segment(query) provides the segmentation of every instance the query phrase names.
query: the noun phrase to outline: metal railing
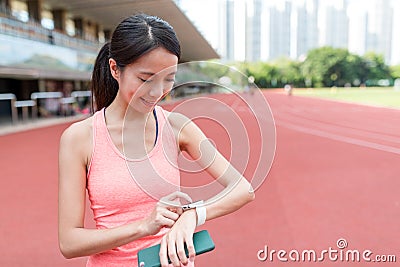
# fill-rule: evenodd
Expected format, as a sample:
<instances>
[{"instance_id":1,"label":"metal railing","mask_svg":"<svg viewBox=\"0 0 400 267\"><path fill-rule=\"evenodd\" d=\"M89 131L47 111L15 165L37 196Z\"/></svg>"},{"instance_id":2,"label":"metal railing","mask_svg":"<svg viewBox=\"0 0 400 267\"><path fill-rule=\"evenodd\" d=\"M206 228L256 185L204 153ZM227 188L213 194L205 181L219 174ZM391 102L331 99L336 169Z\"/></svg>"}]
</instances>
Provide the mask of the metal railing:
<instances>
[{"instance_id":1,"label":"metal railing","mask_svg":"<svg viewBox=\"0 0 400 267\"><path fill-rule=\"evenodd\" d=\"M0 33L13 36L42 42L76 49L83 50L82 49L97 53L97 52L100 47L100 43L82 39L75 37L70 36L56 30L50 30L43 27L38 23L33 21L23 22L16 19L9 18L0 16Z\"/></svg>"},{"instance_id":2,"label":"metal railing","mask_svg":"<svg viewBox=\"0 0 400 267\"><path fill-rule=\"evenodd\" d=\"M63 94L60 92L35 92L31 94L31 100L23 100L17 101L16 96L10 93L0 94L0 101L10 101L10 111L11 115L12 123L17 123L19 120L18 112L20 108L22 115L22 120L25 121L29 119L29 108L31 111L31 118L36 120L41 110L51 111L55 110L59 111L60 115L65 115L63 116L72 115L74 112L71 105L76 104L78 99L86 98L90 108L91 95L91 91L73 91L70 97L63 97ZM42 106L44 104L39 102L44 99L45 101L52 100L51 105L51 110L46 110L50 107Z\"/></svg>"},{"instance_id":3,"label":"metal railing","mask_svg":"<svg viewBox=\"0 0 400 267\"><path fill-rule=\"evenodd\" d=\"M12 120L13 123L17 121L18 119L18 115L17 111L15 107L16 96L15 95L10 93L5 93L7 94L0 94L0 101L10 101L11 114Z\"/></svg>"}]
</instances>

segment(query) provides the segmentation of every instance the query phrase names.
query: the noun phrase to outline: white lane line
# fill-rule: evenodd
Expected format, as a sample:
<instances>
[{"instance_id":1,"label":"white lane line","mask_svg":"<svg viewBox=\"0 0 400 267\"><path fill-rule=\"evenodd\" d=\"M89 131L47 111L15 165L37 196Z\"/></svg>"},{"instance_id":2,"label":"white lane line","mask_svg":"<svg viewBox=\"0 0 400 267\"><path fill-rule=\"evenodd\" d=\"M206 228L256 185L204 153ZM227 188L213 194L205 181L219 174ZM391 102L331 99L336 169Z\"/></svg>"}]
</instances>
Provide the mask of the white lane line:
<instances>
[{"instance_id":1,"label":"white lane line","mask_svg":"<svg viewBox=\"0 0 400 267\"><path fill-rule=\"evenodd\" d=\"M309 128L280 121L275 121L276 125L297 131L313 135L330 139L337 141L348 143L365 147L382 151L396 154L400 155L400 148L389 146L361 140L340 135L336 134L329 133L322 131Z\"/></svg>"},{"instance_id":2,"label":"white lane line","mask_svg":"<svg viewBox=\"0 0 400 267\"><path fill-rule=\"evenodd\" d=\"M400 144L400 136L396 136L383 133L371 132L370 130L353 128L346 126L335 124L328 122L318 121L314 119L310 118L295 116L291 114L287 113L288 114L282 113L274 117L280 120L282 119L287 121L291 121L295 120L297 124L301 124L302 126L306 126L306 125L310 128L315 128L319 129L323 131L331 132L335 132L338 134L343 134L344 131L347 136L351 135L356 138L363 138L374 139L377 141L389 142L393 143Z\"/></svg>"}]
</instances>

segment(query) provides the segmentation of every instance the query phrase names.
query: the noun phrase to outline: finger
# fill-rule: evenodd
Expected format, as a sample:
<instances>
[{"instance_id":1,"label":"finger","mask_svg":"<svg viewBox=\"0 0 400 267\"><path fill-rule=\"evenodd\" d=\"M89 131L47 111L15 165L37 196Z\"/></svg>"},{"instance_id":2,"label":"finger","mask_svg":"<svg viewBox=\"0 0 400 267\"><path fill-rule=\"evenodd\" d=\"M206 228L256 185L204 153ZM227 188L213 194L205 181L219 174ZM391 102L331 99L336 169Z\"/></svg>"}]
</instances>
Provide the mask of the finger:
<instances>
[{"instance_id":1,"label":"finger","mask_svg":"<svg viewBox=\"0 0 400 267\"><path fill-rule=\"evenodd\" d=\"M168 201L172 201L180 198L185 200L189 202L192 202L192 200L188 194L178 191L176 191L160 199L163 200Z\"/></svg>"},{"instance_id":2,"label":"finger","mask_svg":"<svg viewBox=\"0 0 400 267\"><path fill-rule=\"evenodd\" d=\"M166 209L177 214L178 212L177 208L166 207L168 208Z\"/></svg>"},{"instance_id":3,"label":"finger","mask_svg":"<svg viewBox=\"0 0 400 267\"><path fill-rule=\"evenodd\" d=\"M164 217L172 220L175 221L179 218L179 214L178 214L175 212L171 211L167 209L166 209L160 213L162 214L160 215L164 216Z\"/></svg>"},{"instance_id":4,"label":"finger","mask_svg":"<svg viewBox=\"0 0 400 267\"><path fill-rule=\"evenodd\" d=\"M170 208L172 207L167 207L167 211L168 210L177 214L180 216L183 212L183 211L182 207L178 207Z\"/></svg>"},{"instance_id":5,"label":"finger","mask_svg":"<svg viewBox=\"0 0 400 267\"><path fill-rule=\"evenodd\" d=\"M192 235L188 235L185 237L185 241L186 245L188 251L189 261L194 262L194 259L196 255L195 248L193 242L193 237Z\"/></svg>"},{"instance_id":6,"label":"finger","mask_svg":"<svg viewBox=\"0 0 400 267\"><path fill-rule=\"evenodd\" d=\"M175 220L170 219L165 217L164 217L161 219L160 220L159 224L164 227L170 228L175 224Z\"/></svg>"},{"instance_id":7,"label":"finger","mask_svg":"<svg viewBox=\"0 0 400 267\"><path fill-rule=\"evenodd\" d=\"M169 238L167 243L168 251L168 255L170 260L174 267L180 267L180 264L179 259L176 253L176 244L175 239L171 238Z\"/></svg>"},{"instance_id":8,"label":"finger","mask_svg":"<svg viewBox=\"0 0 400 267\"><path fill-rule=\"evenodd\" d=\"M168 267L167 244L167 236L165 235L162 239L160 245L160 249L159 253L160 261L162 267Z\"/></svg>"},{"instance_id":9,"label":"finger","mask_svg":"<svg viewBox=\"0 0 400 267\"><path fill-rule=\"evenodd\" d=\"M176 209L181 207L181 202L177 200L174 201L166 199L160 199L160 201L158 203L159 206L163 207L167 207L172 209Z\"/></svg>"},{"instance_id":10,"label":"finger","mask_svg":"<svg viewBox=\"0 0 400 267\"><path fill-rule=\"evenodd\" d=\"M184 247L184 240L180 238L176 241L177 252L180 262L184 264L185 265L187 265L188 261Z\"/></svg>"},{"instance_id":11,"label":"finger","mask_svg":"<svg viewBox=\"0 0 400 267\"><path fill-rule=\"evenodd\" d=\"M183 212L183 210L180 206L178 209L177 207L175 211L176 213L177 214L180 216Z\"/></svg>"}]
</instances>

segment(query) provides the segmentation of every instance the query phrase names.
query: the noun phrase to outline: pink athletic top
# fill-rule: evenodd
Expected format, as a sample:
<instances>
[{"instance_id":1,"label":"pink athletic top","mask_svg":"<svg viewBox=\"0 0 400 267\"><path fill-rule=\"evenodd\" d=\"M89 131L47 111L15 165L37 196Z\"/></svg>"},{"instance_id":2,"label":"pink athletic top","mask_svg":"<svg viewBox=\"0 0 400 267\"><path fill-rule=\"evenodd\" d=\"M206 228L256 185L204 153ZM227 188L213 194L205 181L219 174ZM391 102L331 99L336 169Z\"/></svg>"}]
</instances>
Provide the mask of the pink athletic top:
<instances>
[{"instance_id":1,"label":"pink athletic top","mask_svg":"<svg viewBox=\"0 0 400 267\"><path fill-rule=\"evenodd\" d=\"M177 166L178 148L174 134L163 109L157 105L156 110L158 125L158 136L154 148L143 159L129 159L122 154L113 143L107 128L103 109L94 114L93 123L93 151L87 177L87 188L97 229L111 228L130 223L147 217L153 210L160 197L179 190L180 176ZM148 236L117 248L101 253L90 256L86 266L137 266L137 252L141 249L160 243L162 237L169 229L163 229L154 236Z\"/></svg>"}]
</instances>

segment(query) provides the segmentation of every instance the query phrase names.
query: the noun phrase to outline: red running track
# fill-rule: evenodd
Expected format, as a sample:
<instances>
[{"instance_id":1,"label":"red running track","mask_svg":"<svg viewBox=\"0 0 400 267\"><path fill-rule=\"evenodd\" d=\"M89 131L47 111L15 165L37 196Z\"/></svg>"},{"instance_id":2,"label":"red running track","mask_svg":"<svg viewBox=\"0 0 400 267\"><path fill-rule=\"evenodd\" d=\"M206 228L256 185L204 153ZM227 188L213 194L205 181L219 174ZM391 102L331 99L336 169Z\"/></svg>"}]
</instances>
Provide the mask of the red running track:
<instances>
[{"instance_id":1,"label":"red running track","mask_svg":"<svg viewBox=\"0 0 400 267\"><path fill-rule=\"evenodd\" d=\"M275 253L271 262L270 258L263 262L257 259L257 252L267 246L269 250L297 251L301 254L303 250L315 250L319 259L323 250L333 249L338 250L337 239L344 238L348 245L342 252L350 250L371 250L372 254L367 255L373 260L376 255L395 255L398 263L400 260L400 234L399 230L400 211L400 110L379 108L285 95L275 92L265 92L266 97L271 106L277 126L277 148L274 162L267 179L256 193L256 200L238 212L209 222L203 227L209 230L216 244L216 248L213 252L197 257L197 266L376 266L361 260L357 263L338 260L330 260L328 254L324 254L324 259L317 263L307 261L293 262L286 253L287 262L280 261ZM58 251L57 234L57 155L59 136L68 125L59 125L0 137L0 252L0 266L85 266L85 259L64 260ZM224 144L226 136L211 127L204 130L218 144ZM227 103L232 104L232 96L223 96ZM397 263L386 263L381 266L397 266ZM253 145L257 146L256 139L250 139ZM234 110L242 108L235 102Z\"/></svg>"}]
</instances>

